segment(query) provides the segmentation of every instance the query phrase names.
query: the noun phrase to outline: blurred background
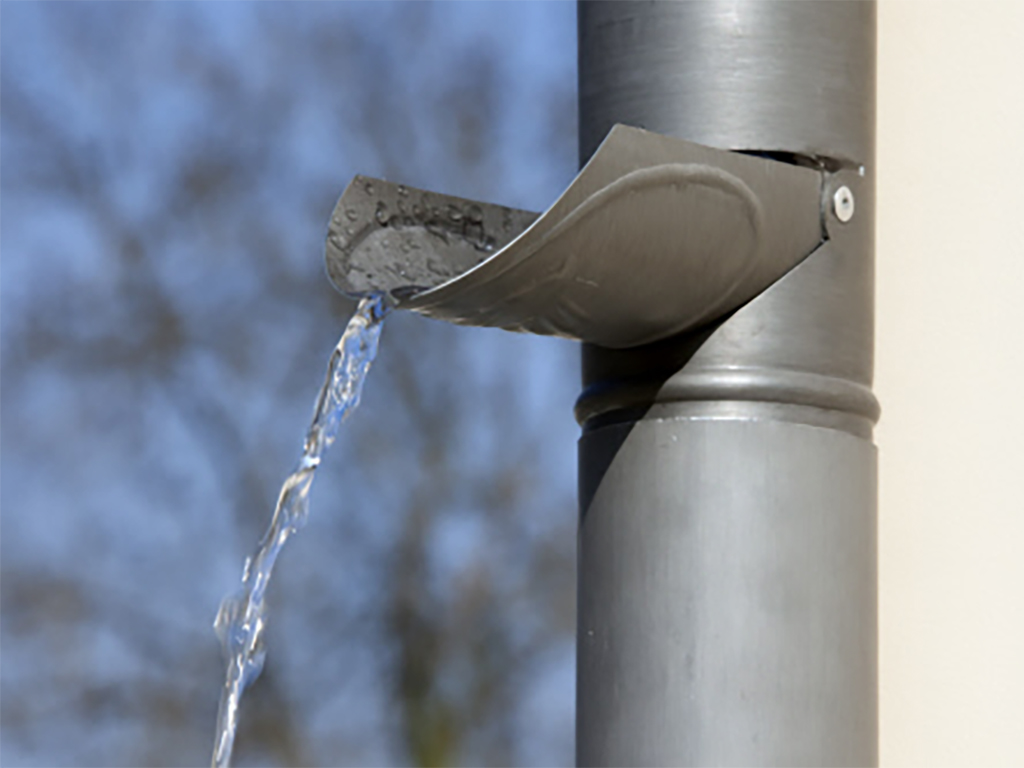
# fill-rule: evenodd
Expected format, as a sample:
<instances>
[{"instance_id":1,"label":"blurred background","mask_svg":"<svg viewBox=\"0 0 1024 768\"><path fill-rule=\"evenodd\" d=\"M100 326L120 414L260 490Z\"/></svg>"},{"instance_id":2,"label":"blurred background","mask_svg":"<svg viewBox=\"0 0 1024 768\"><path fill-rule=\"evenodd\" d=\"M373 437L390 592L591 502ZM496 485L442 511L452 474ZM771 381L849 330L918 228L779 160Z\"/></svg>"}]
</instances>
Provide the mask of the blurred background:
<instances>
[{"instance_id":1,"label":"blurred background","mask_svg":"<svg viewBox=\"0 0 1024 768\"><path fill-rule=\"evenodd\" d=\"M279 485L295 461L329 353L352 308L322 274L322 241L334 201L355 172L539 211L553 200L575 173L575 7L572 3L314 4L0 3L0 509L0 763L6 765L200 765L208 763L223 666L211 622L267 523ZM348 422L314 486L310 523L283 553L271 592L268 665L243 702L237 765L551 765L572 763L576 356L571 343L449 326L401 314L389 318L361 409ZM1024 508L1019 487L1024 468L1024 220L1019 212L1024 161L1024 2L882 2L878 35L877 394L881 400L879 553L881 754L883 766L1024 766Z\"/></svg>"},{"instance_id":2,"label":"blurred background","mask_svg":"<svg viewBox=\"0 0 1024 768\"><path fill-rule=\"evenodd\" d=\"M281 482L296 461L329 354L353 307L326 282L322 245L333 204L355 172L532 210L544 209L574 176L576 167L575 8L574 4L276 4L4 4L2 14L2 156L2 391L2 654L0 760L5 765L199 765L208 763L223 668L211 621L267 524ZM389 318L362 404L328 455L313 492L310 524L287 548L275 571L265 672L243 699L237 765L571 764L574 678L575 422L577 354L572 344L493 331L459 329L412 316Z\"/></svg>"}]
</instances>

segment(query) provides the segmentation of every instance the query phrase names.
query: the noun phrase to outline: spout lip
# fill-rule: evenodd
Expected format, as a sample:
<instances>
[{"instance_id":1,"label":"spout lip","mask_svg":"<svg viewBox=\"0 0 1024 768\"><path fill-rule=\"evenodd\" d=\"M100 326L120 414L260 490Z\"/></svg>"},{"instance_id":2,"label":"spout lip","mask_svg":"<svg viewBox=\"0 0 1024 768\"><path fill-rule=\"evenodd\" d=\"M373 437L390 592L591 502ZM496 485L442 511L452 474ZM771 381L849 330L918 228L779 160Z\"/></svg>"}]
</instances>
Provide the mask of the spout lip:
<instances>
[{"instance_id":1,"label":"spout lip","mask_svg":"<svg viewBox=\"0 0 1024 768\"><path fill-rule=\"evenodd\" d=\"M325 266L329 280L342 293L354 297L383 292L393 306L406 308L413 297L451 280L503 249L511 239L518 237L538 216L534 213L433 192L357 174L346 188L333 209L325 246Z\"/></svg>"},{"instance_id":2,"label":"spout lip","mask_svg":"<svg viewBox=\"0 0 1024 768\"><path fill-rule=\"evenodd\" d=\"M408 188L357 176L335 208L326 256L331 281L345 293L386 292L395 306L460 324L482 325L571 338L617 348L646 344L695 327L738 307L797 264L822 242L820 171L707 147L617 124L563 194L542 215ZM358 195L375 185L396 200L422 194L419 214L400 218L383 199L377 201L376 220L365 222L358 236L346 241L333 225L353 211L345 206L354 200L361 206L356 218L367 219L374 201ZM404 260L395 252L400 249L421 252ZM453 206L451 221L440 214L444 205ZM374 273L390 269L391 275L383 278Z\"/></svg>"},{"instance_id":3,"label":"spout lip","mask_svg":"<svg viewBox=\"0 0 1024 768\"><path fill-rule=\"evenodd\" d=\"M565 194L543 214L433 192L357 174L345 189L334 208L325 247L325 262L329 280L341 292L353 298L360 298L373 293L385 293L391 306L420 312L444 302L445 297L459 292L490 264L505 260L509 251L515 252L523 239L532 236L535 229L557 215L558 204ZM431 196L439 205L477 207L483 220L488 214L499 213L502 217L502 229L512 235L485 258L440 282L430 286L400 285L388 289L383 286L359 286L351 280L351 273L343 269L345 253L358 247L373 231L372 222L362 222L362 213L349 205L358 205L359 190L387 199L386 191L392 191L392 197L413 198L417 195ZM623 133L642 130L619 124L614 126L599 148L577 175L577 181L595 161L602 148L619 140ZM354 229L342 235L343 218L353 218L351 211L357 211L354 220L361 221ZM374 218L381 223L374 208ZM377 206L384 200L376 199Z\"/></svg>"}]
</instances>

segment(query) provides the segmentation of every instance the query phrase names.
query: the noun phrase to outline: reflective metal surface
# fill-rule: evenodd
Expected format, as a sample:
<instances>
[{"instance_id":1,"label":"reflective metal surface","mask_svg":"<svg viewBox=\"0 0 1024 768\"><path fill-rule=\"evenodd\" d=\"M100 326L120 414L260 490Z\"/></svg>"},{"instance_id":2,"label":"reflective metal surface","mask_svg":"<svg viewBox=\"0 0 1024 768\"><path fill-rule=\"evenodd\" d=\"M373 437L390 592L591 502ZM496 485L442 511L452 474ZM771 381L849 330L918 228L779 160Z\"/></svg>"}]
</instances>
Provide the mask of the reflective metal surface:
<instances>
[{"instance_id":1,"label":"reflective metal surface","mask_svg":"<svg viewBox=\"0 0 1024 768\"><path fill-rule=\"evenodd\" d=\"M624 123L703 144L730 149L787 152L858 164L874 154L874 3L845 0L806 2L799 0L698 0L691 2L583 2L579 4L579 84L581 160L589 157L615 123Z\"/></svg>"},{"instance_id":2,"label":"reflective metal surface","mask_svg":"<svg viewBox=\"0 0 1024 768\"><path fill-rule=\"evenodd\" d=\"M347 187L332 216L326 255L329 276L341 290L354 295L374 290L390 292L397 306L456 323L563 336L617 348L646 344L698 326L748 301L815 250L826 237L822 221L824 172L767 159L714 149L618 125L566 191L542 216L358 177Z\"/></svg>"},{"instance_id":3,"label":"reflective metal surface","mask_svg":"<svg viewBox=\"0 0 1024 768\"><path fill-rule=\"evenodd\" d=\"M583 345L583 389L576 411L585 431L580 443L577 761L579 765L874 765L877 759L876 459L871 434L880 409L871 391L873 346L874 107L874 6L870 3L721 2L608 2L579 4L581 157L587 158L612 123L625 122L712 146L744 150L820 169L824 176L822 213L828 242L756 297L704 326L643 346L621 349ZM857 211L846 223L837 217L833 198L842 185L851 191Z\"/></svg>"},{"instance_id":4,"label":"reflective metal surface","mask_svg":"<svg viewBox=\"0 0 1024 768\"><path fill-rule=\"evenodd\" d=\"M577 763L582 766L758 766L865 766L877 762L875 710L864 702L876 674L875 526L870 510L875 496L875 451L871 443L843 432L766 419L710 418L651 419L605 427L585 434L580 443L580 488Z\"/></svg>"}]
</instances>

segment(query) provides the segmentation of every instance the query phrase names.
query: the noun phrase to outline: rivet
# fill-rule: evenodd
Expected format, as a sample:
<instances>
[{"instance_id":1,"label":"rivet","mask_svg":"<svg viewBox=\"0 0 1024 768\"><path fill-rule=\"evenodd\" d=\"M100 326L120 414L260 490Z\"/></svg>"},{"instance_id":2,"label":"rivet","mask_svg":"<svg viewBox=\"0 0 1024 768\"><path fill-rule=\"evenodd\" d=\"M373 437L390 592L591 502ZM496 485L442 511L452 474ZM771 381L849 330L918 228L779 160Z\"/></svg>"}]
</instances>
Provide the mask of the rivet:
<instances>
[{"instance_id":1,"label":"rivet","mask_svg":"<svg viewBox=\"0 0 1024 768\"><path fill-rule=\"evenodd\" d=\"M840 222L845 223L849 222L853 217L855 209L855 203L853 193L848 187L844 185L837 189L833 196L833 208L835 216Z\"/></svg>"}]
</instances>

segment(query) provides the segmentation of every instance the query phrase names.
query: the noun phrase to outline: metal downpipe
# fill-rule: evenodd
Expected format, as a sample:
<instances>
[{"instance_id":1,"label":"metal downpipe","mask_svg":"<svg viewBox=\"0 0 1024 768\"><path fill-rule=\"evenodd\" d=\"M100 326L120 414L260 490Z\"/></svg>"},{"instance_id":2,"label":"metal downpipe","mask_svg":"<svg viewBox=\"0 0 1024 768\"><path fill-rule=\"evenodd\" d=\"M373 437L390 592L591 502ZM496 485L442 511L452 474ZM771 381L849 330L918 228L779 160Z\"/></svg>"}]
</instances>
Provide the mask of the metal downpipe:
<instances>
[{"instance_id":1,"label":"metal downpipe","mask_svg":"<svg viewBox=\"0 0 1024 768\"><path fill-rule=\"evenodd\" d=\"M713 2L582 2L579 6L580 151L585 161L615 122L720 148L752 152L828 170L830 184L823 208L829 240L760 295L713 324L651 345L619 350L583 345L583 393L576 408L581 424L578 620L577 753L578 765L876 765L877 758L876 452L870 435L879 410L872 394L875 11L874 3ZM833 198L845 186L855 203L853 216Z\"/></svg>"}]
</instances>

